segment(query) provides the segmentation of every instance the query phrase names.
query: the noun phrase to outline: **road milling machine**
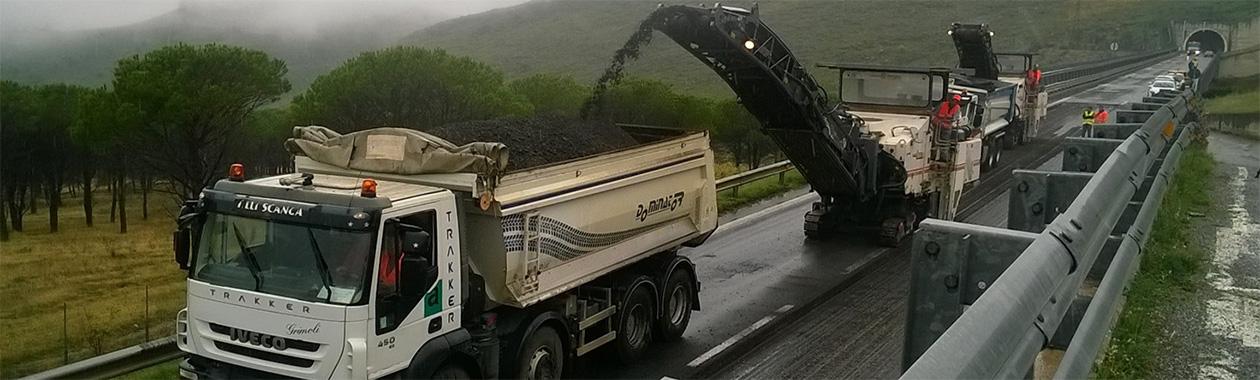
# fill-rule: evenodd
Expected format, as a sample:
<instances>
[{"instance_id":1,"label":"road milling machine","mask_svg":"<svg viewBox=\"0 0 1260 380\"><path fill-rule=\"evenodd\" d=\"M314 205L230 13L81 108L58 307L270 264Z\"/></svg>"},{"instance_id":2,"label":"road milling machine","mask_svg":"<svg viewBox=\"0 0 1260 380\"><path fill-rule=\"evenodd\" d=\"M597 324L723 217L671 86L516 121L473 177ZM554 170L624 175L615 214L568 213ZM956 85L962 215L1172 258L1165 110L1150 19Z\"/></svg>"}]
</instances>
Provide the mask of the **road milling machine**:
<instances>
[{"instance_id":1,"label":"road milling machine","mask_svg":"<svg viewBox=\"0 0 1260 380\"><path fill-rule=\"evenodd\" d=\"M759 18L757 7L746 9L719 5L712 8L685 6L660 7L649 19L655 27L716 72L738 96L742 105L761 122L761 130L777 144L821 198L805 216L805 235L818 239L843 230L878 231L881 244L898 245L923 217L953 219L964 187L979 178L982 137L970 128L972 122L963 115L941 125L932 123L932 112L946 99L959 76L957 70L835 66L841 72L841 88L835 105L825 89L810 75L783 40Z\"/></svg>"}]
</instances>

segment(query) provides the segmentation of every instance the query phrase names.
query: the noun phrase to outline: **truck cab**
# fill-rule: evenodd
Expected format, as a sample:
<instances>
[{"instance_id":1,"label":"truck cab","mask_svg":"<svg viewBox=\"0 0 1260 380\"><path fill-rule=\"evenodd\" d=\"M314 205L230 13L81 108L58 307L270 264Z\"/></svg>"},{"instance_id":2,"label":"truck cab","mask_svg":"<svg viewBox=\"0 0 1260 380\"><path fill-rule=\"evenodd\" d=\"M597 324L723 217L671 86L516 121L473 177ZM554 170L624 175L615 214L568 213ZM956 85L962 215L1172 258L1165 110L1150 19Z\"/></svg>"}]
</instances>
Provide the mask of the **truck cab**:
<instances>
[{"instance_id":1,"label":"truck cab","mask_svg":"<svg viewBox=\"0 0 1260 380\"><path fill-rule=\"evenodd\" d=\"M206 377L253 377L263 373L250 370L249 363L266 369L266 373L303 378L370 378L369 369L388 373L393 365L406 364L422 343L460 328L461 294L459 223L454 194L448 190L426 186L330 176L295 176L288 187L276 178L246 182L225 180L206 190L185 215L182 231L189 254L183 264L188 270L187 309L179 313L177 342L181 349L192 354L180 371L186 375ZM245 365L225 366L220 363L240 363Z\"/></svg>"}]
</instances>

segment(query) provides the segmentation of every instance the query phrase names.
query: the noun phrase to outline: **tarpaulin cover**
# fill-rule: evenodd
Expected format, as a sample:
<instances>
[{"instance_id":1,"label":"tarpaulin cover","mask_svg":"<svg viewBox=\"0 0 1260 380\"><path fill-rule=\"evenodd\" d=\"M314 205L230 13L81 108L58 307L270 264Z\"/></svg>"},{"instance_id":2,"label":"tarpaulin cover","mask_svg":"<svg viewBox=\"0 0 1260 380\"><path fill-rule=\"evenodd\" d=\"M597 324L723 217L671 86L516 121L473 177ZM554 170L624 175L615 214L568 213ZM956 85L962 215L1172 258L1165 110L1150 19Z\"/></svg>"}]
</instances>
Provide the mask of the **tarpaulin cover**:
<instances>
[{"instance_id":1,"label":"tarpaulin cover","mask_svg":"<svg viewBox=\"0 0 1260 380\"><path fill-rule=\"evenodd\" d=\"M474 142L458 147L444 139L419 131L402 128L376 128L343 135L322 126L296 126L294 130L294 136L286 141L285 148L292 154L305 156L322 163L357 170L405 175L435 173L475 173L491 177L498 175L507 167L507 147L500 143Z\"/></svg>"}]
</instances>

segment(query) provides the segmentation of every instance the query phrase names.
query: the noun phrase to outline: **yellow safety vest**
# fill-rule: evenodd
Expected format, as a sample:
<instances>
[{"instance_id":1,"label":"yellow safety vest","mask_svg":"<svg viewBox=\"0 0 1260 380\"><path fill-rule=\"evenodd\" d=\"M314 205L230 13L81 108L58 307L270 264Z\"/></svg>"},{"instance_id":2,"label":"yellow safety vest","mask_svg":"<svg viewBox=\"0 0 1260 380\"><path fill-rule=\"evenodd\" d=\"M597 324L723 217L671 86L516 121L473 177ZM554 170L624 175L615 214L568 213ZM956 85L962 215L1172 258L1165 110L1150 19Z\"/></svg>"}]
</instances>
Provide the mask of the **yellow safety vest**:
<instances>
[{"instance_id":1,"label":"yellow safety vest","mask_svg":"<svg viewBox=\"0 0 1260 380\"><path fill-rule=\"evenodd\" d=\"M1084 125L1093 125L1095 115L1095 111L1091 110L1085 110L1082 115Z\"/></svg>"}]
</instances>

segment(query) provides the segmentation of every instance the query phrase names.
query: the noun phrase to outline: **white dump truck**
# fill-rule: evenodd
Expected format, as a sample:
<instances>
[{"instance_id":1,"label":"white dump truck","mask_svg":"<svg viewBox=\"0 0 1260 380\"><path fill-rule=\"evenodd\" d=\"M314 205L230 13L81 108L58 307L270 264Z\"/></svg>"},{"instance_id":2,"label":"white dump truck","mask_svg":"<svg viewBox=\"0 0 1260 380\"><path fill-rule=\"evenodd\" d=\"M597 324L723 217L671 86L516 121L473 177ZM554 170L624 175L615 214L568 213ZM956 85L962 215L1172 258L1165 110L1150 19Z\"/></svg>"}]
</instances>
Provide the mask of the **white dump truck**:
<instances>
[{"instance_id":1,"label":"white dump truck","mask_svg":"<svg viewBox=\"0 0 1260 380\"><path fill-rule=\"evenodd\" d=\"M188 354L180 366L180 376L193 379L290 377L315 379L561 377L576 359L606 344L623 360L634 360L654 341L678 340L687 326L692 310L698 310L698 283L692 263L676 250L702 243L715 230L717 218L713 155L705 132L647 142L630 148L507 173L502 146L458 147L404 129L376 129L340 136L326 130L298 132L317 139L291 139L287 145L296 155L296 173L244 181L243 166L233 165L228 176L185 205L175 237L175 259L187 272L187 307L177 316L177 345Z\"/></svg>"}]
</instances>

